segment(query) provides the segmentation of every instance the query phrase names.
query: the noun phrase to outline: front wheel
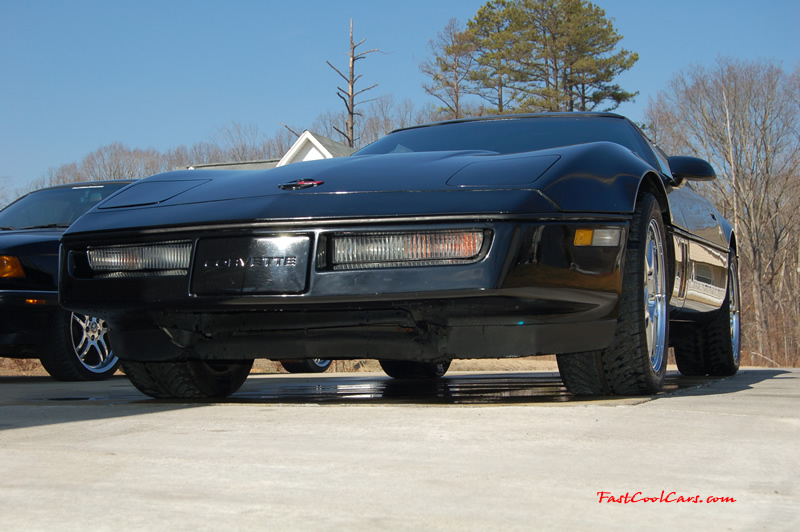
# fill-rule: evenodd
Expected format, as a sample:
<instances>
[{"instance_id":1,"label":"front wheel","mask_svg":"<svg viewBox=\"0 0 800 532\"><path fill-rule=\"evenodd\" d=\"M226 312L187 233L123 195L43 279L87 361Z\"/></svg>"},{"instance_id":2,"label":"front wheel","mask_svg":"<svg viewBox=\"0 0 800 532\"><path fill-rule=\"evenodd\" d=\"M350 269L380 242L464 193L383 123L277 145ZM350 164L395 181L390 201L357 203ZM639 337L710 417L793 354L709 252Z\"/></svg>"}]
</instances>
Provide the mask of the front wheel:
<instances>
[{"instance_id":1,"label":"front wheel","mask_svg":"<svg viewBox=\"0 0 800 532\"><path fill-rule=\"evenodd\" d=\"M448 371L451 361L435 363L411 361L399 360L379 360L382 370L389 376L396 379L432 379L442 377Z\"/></svg>"},{"instance_id":2,"label":"front wheel","mask_svg":"<svg viewBox=\"0 0 800 532\"><path fill-rule=\"evenodd\" d=\"M63 381L94 381L106 379L115 373L119 365L119 360L112 351L108 327L104 320L59 309L54 317L55 323L52 338L40 357L40 361L45 369L53 378Z\"/></svg>"},{"instance_id":3,"label":"front wheel","mask_svg":"<svg viewBox=\"0 0 800 532\"><path fill-rule=\"evenodd\" d=\"M665 229L659 204L652 194L642 193L638 199L628 238L624 264L623 283L618 322L612 344L604 350L556 356L563 383L571 393L578 395L641 395L657 393L662 389L666 372L668 345L668 276Z\"/></svg>"},{"instance_id":4,"label":"front wheel","mask_svg":"<svg viewBox=\"0 0 800 532\"><path fill-rule=\"evenodd\" d=\"M203 398L226 397L234 393L243 385L253 365L253 360L237 361L210 361L190 360L175 362L145 362L123 361L122 366L131 383L143 393L155 398Z\"/></svg>"}]
</instances>

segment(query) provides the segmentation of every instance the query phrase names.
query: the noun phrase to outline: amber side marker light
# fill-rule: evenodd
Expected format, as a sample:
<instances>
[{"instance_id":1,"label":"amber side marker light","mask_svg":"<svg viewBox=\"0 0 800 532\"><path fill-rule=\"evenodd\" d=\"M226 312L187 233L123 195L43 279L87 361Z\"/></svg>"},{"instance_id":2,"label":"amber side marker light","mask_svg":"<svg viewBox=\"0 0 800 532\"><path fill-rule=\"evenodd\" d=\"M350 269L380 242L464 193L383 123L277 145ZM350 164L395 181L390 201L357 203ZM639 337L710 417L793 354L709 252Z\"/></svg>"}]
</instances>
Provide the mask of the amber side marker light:
<instances>
[{"instance_id":1,"label":"amber side marker light","mask_svg":"<svg viewBox=\"0 0 800 532\"><path fill-rule=\"evenodd\" d=\"M621 240L621 236L622 232L621 228L605 228L601 229L576 229L574 239L574 245L582 247L589 246L599 247L618 246Z\"/></svg>"},{"instance_id":2,"label":"amber side marker light","mask_svg":"<svg viewBox=\"0 0 800 532\"><path fill-rule=\"evenodd\" d=\"M38 299L26 299L24 303L34 305L46 304L47 302L46 300Z\"/></svg>"},{"instance_id":3,"label":"amber side marker light","mask_svg":"<svg viewBox=\"0 0 800 532\"><path fill-rule=\"evenodd\" d=\"M11 256L0 256L0 278L20 278L25 277L24 269L22 267L17 257Z\"/></svg>"}]
</instances>

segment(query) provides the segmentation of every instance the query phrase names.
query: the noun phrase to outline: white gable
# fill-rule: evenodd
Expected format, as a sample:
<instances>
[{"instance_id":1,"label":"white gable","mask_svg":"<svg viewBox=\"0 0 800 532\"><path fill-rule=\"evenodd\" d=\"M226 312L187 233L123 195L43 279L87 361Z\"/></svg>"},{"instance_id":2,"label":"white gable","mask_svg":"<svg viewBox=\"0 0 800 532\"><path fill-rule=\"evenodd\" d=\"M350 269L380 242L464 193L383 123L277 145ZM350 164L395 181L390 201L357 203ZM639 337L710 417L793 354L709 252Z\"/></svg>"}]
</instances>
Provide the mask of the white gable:
<instances>
[{"instance_id":1,"label":"white gable","mask_svg":"<svg viewBox=\"0 0 800 532\"><path fill-rule=\"evenodd\" d=\"M306 130L280 160L277 165L278 166L299 162L308 161L338 157L350 155L356 150L344 145L321 136L319 137Z\"/></svg>"}]
</instances>

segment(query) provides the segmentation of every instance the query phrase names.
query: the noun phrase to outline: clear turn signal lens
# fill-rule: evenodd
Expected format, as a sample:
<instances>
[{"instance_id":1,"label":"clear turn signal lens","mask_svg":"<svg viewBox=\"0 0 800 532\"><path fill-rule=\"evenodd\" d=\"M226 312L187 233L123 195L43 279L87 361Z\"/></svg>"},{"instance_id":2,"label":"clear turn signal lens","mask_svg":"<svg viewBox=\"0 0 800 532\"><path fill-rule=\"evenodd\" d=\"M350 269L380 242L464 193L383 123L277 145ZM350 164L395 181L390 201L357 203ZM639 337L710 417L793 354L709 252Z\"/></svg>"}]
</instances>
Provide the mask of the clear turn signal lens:
<instances>
[{"instance_id":1,"label":"clear turn signal lens","mask_svg":"<svg viewBox=\"0 0 800 532\"><path fill-rule=\"evenodd\" d=\"M148 244L136 245L125 245L91 248L87 250L88 261L92 270L99 273L149 272L173 272L180 271L184 273L188 272L190 262L192 245L190 241L171 241Z\"/></svg>"},{"instance_id":2,"label":"clear turn signal lens","mask_svg":"<svg viewBox=\"0 0 800 532\"><path fill-rule=\"evenodd\" d=\"M427 266L471 263L480 260L486 239L485 230L449 230L443 231L398 232L382 232L335 234L331 236L331 250L329 262L334 270Z\"/></svg>"}]
</instances>

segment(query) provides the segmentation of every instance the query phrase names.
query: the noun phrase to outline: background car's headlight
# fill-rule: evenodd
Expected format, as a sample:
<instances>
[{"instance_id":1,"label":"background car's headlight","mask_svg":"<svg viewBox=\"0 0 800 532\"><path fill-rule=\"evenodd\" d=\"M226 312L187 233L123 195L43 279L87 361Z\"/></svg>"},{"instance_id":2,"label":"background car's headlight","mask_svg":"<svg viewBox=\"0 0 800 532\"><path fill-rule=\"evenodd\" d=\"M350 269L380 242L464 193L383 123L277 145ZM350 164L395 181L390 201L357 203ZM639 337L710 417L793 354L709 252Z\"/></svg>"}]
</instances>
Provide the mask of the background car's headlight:
<instances>
[{"instance_id":1,"label":"background car's headlight","mask_svg":"<svg viewBox=\"0 0 800 532\"><path fill-rule=\"evenodd\" d=\"M484 246L488 243L487 232L481 228L473 230L460 230L397 232L337 233L329 235L320 248L318 266L335 270L446 265L471 263L479 260L484 255Z\"/></svg>"},{"instance_id":2,"label":"background car's headlight","mask_svg":"<svg viewBox=\"0 0 800 532\"><path fill-rule=\"evenodd\" d=\"M25 277L25 272L18 258L14 256L0 256L0 278L21 278Z\"/></svg>"},{"instance_id":3,"label":"background car's headlight","mask_svg":"<svg viewBox=\"0 0 800 532\"><path fill-rule=\"evenodd\" d=\"M108 276L132 274L183 275L187 274L190 263L192 246L191 241L169 241L149 244L106 246L87 249L87 255L90 268L95 272Z\"/></svg>"}]
</instances>

